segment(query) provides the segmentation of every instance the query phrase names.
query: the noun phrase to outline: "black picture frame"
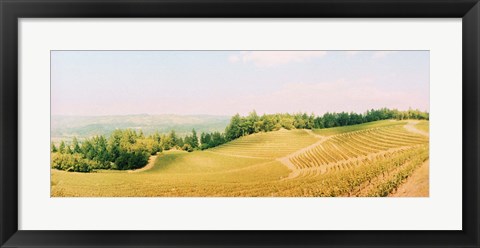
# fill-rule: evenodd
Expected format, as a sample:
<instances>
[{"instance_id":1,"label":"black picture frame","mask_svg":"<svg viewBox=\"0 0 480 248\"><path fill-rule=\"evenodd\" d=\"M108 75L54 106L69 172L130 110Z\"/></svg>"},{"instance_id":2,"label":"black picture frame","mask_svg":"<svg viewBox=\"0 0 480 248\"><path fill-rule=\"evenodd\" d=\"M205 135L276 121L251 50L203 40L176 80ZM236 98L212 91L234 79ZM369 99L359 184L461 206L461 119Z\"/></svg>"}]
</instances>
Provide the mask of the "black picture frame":
<instances>
[{"instance_id":1,"label":"black picture frame","mask_svg":"<svg viewBox=\"0 0 480 248\"><path fill-rule=\"evenodd\" d=\"M0 247L480 247L479 227L479 158L478 154L479 116L478 108L479 87L480 5L478 0L278 0L123 0L112 1L98 0L0 0L1 25L0 52L1 97L0 142ZM462 84L463 142L463 191L462 195L463 213L463 231L254 231L92 231L26 231L18 230L18 31L18 18L54 18L58 17L68 18L136 18L169 17L183 18L196 17L232 17L253 18L291 17L328 18L334 17L405 18L415 17L424 18L462 18L462 32L463 80Z\"/></svg>"}]
</instances>

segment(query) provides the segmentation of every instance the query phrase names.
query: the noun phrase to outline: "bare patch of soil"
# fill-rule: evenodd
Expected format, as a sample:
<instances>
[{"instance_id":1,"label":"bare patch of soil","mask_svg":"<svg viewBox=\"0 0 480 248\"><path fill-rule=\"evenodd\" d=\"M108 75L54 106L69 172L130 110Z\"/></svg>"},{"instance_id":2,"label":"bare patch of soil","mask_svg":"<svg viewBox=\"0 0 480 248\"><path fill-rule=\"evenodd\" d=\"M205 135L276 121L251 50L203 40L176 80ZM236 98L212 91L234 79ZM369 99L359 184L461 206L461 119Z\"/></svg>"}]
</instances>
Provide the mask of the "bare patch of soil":
<instances>
[{"instance_id":1,"label":"bare patch of soil","mask_svg":"<svg viewBox=\"0 0 480 248\"><path fill-rule=\"evenodd\" d=\"M389 195L389 197L429 197L429 162L427 159L420 167L414 171L410 177L409 176L406 182L399 186L397 190Z\"/></svg>"},{"instance_id":2,"label":"bare patch of soil","mask_svg":"<svg viewBox=\"0 0 480 248\"><path fill-rule=\"evenodd\" d=\"M413 133L419 134L425 136L429 136L429 133L418 129L414 126L419 122L417 121L409 121L407 125L404 126L407 130Z\"/></svg>"}]
</instances>

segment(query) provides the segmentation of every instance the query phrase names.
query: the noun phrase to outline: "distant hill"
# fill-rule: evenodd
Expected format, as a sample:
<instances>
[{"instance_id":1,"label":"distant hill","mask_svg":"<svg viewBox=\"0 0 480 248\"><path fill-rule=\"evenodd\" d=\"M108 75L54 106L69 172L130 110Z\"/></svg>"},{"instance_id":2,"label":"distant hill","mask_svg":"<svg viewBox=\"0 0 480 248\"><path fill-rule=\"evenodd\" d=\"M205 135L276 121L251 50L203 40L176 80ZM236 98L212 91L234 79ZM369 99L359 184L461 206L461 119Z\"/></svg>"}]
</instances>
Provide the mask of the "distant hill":
<instances>
[{"instance_id":1,"label":"distant hill","mask_svg":"<svg viewBox=\"0 0 480 248\"><path fill-rule=\"evenodd\" d=\"M97 135L108 135L116 129L129 129L142 130L147 135L157 131L161 133L166 133L174 129L180 137L190 132L194 128L198 133L218 131L223 132L230 120L230 116L194 115L183 116L181 115L154 115L142 114L140 115L127 115L105 116L51 116L51 133L52 141L56 141L60 139L68 140L75 136L81 139Z\"/></svg>"}]
</instances>

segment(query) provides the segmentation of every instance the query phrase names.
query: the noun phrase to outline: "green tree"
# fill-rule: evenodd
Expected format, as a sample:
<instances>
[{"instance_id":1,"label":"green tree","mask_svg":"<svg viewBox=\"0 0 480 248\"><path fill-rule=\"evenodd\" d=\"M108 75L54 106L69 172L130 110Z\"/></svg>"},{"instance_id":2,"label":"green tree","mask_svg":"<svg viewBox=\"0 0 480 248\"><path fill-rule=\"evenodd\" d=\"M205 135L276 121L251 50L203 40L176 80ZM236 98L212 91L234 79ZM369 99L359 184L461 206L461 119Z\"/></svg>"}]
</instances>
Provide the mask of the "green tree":
<instances>
[{"instance_id":1,"label":"green tree","mask_svg":"<svg viewBox=\"0 0 480 248\"><path fill-rule=\"evenodd\" d=\"M92 140L88 139L85 139L83 142L81 147L82 153L83 154L85 158L92 160L96 157L96 151Z\"/></svg>"},{"instance_id":2,"label":"green tree","mask_svg":"<svg viewBox=\"0 0 480 248\"><path fill-rule=\"evenodd\" d=\"M169 149L173 148L174 144L171 139L170 135L163 135L161 139L161 146L163 150L171 150Z\"/></svg>"},{"instance_id":3,"label":"green tree","mask_svg":"<svg viewBox=\"0 0 480 248\"><path fill-rule=\"evenodd\" d=\"M110 157L108 151L108 142L104 136L96 136L98 137L94 137L93 141L95 154L94 160L96 160L104 169L108 168L110 163L109 158Z\"/></svg>"},{"instance_id":4,"label":"green tree","mask_svg":"<svg viewBox=\"0 0 480 248\"><path fill-rule=\"evenodd\" d=\"M226 142L225 138L222 134L218 132L213 132L211 136L212 137L209 146L211 147L215 147L225 143Z\"/></svg>"},{"instance_id":5,"label":"green tree","mask_svg":"<svg viewBox=\"0 0 480 248\"><path fill-rule=\"evenodd\" d=\"M350 118L349 114L345 112L342 112L337 115L337 121L336 121L339 127L340 126L344 126L349 125L349 120Z\"/></svg>"},{"instance_id":6,"label":"green tree","mask_svg":"<svg viewBox=\"0 0 480 248\"><path fill-rule=\"evenodd\" d=\"M211 140L211 134L209 133L202 133L201 136L201 148L202 150L210 148Z\"/></svg>"},{"instance_id":7,"label":"green tree","mask_svg":"<svg viewBox=\"0 0 480 248\"><path fill-rule=\"evenodd\" d=\"M192 146L190 144L186 143L185 143L182 148L182 150L189 152L192 152L194 150Z\"/></svg>"},{"instance_id":8,"label":"green tree","mask_svg":"<svg viewBox=\"0 0 480 248\"><path fill-rule=\"evenodd\" d=\"M199 147L199 140L196 132L195 129L192 129L192 134L191 138L190 143L189 143L193 150L194 149L195 149Z\"/></svg>"},{"instance_id":9,"label":"green tree","mask_svg":"<svg viewBox=\"0 0 480 248\"><path fill-rule=\"evenodd\" d=\"M323 120L323 124L325 128L328 128L337 126L336 123L336 115L328 112L324 114L322 118Z\"/></svg>"},{"instance_id":10,"label":"green tree","mask_svg":"<svg viewBox=\"0 0 480 248\"><path fill-rule=\"evenodd\" d=\"M300 113L297 114L295 114L294 117L293 126L298 129L304 129L306 126L306 121L307 117L305 113L305 117Z\"/></svg>"},{"instance_id":11,"label":"green tree","mask_svg":"<svg viewBox=\"0 0 480 248\"><path fill-rule=\"evenodd\" d=\"M51 143L51 152L57 152L58 150L54 143L52 141Z\"/></svg>"},{"instance_id":12,"label":"green tree","mask_svg":"<svg viewBox=\"0 0 480 248\"><path fill-rule=\"evenodd\" d=\"M65 153L66 146L64 141L62 140L59 146L58 152L61 153Z\"/></svg>"},{"instance_id":13,"label":"green tree","mask_svg":"<svg viewBox=\"0 0 480 248\"><path fill-rule=\"evenodd\" d=\"M262 131L267 132L273 131L275 128L275 124L273 116L267 116L265 113L263 116L262 114L261 121L262 122L261 129Z\"/></svg>"},{"instance_id":14,"label":"green tree","mask_svg":"<svg viewBox=\"0 0 480 248\"><path fill-rule=\"evenodd\" d=\"M289 114L284 114L286 115L280 116L280 121L281 127L286 128L284 129L290 130L295 128L294 122L295 120L293 116Z\"/></svg>"},{"instance_id":15,"label":"green tree","mask_svg":"<svg viewBox=\"0 0 480 248\"><path fill-rule=\"evenodd\" d=\"M108 140L107 148L108 160L112 162L113 162L120 156L121 148L122 131L117 129L111 134Z\"/></svg>"},{"instance_id":16,"label":"green tree","mask_svg":"<svg viewBox=\"0 0 480 248\"><path fill-rule=\"evenodd\" d=\"M66 146L65 153L66 154L73 154L73 152L70 146Z\"/></svg>"},{"instance_id":17,"label":"green tree","mask_svg":"<svg viewBox=\"0 0 480 248\"><path fill-rule=\"evenodd\" d=\"M176 142L175 146L181 149L184 145L185 143L184 139L180 137L178 137L177 139L176 137Z\"/></svg>"},{"instance_id":18,"label":"green tree","mask_svg":"<svg viewBox=\"0 0 480 248\"><path fill-rule=\"evenodd\" d=\"M72 144L73 149L73 153L81 153L81 149L78 141L76 137L73 137Z\"/></svg>"},{"instance_id":19,"label":"green tree","mask_svg":"<svg viewBox=\"0 0 480 248\"><path fill-rule=\"evenodd\" d=\"M168 136L168 140L170 143L168 144L170 148L172 148L178 145L179 143L178 138L175 131L173 130L171 130Z\"/></svg>"},{"instance_id":20,"label":"green tree","mask_svg":"<svg viewBox=\"0 0 480 248\"><path fill-rule=\"evenodd\" d=\"M226 139L230 141L242 136L243 133L241 128L242 120L239 114L238 113L232 117L228 126L226 127L225 131Z\"/></svg>"},{"instance_id":21,"label":"green tree","mask_svg":"<svg viewBox=\"0 0 480 248\"><path fill-rule=\"evenodd\" d=\"M159 131L155 131L155 132L151 137L151 138L154 142L154 147L153 145L154 151L155 153L163 151L162 150L162 145L161 147L162 143L161 136L158 132Z\"/></svg>"},{"instance_id":22,"label":"green tree","mask_svg":"<svg viewBox=\"0 0 480 248\"><path fill-rule=\"evenodd\" d=\"M311 115L307 117L306 126L305 128L309 129L313 129L315 125L315 116L312 112Z\"/></svg>"},{"instance_id":23,"label":"green tree","mask_svg":"<svg viewBox=\"0 0 480 248\"><path fill-rule=\"evenodd\" d=\"M321 129L321 128L325 128L324 121L324 120L321 116L317 116L316 118L315 116L314 123L314 128Z\"/></svg>"}]
</instances>

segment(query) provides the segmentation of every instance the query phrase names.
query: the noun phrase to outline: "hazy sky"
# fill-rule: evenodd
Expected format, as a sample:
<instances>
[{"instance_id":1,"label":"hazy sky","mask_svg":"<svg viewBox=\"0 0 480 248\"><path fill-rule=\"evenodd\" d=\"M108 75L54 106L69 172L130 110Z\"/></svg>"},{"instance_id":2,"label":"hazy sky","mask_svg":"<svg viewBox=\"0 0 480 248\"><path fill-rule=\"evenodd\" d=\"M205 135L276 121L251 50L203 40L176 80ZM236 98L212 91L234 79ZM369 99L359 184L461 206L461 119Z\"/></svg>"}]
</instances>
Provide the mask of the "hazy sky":
<instances>
[{"instance_id":1,"label":"hazy sky","mask_svg":"<svg viewBox=\"0 0 480 248\"><path fill-rule=\"evenodd\" d=\"M334 112L346 111L363 112L368 109L384 107L401 109L416 108L429 111L429 51L236 51L51 51L51 84L52 104L51 109L53 115L113 115L136 114L202 114L221 115L246 114L254 109L260 114L266 113L303 112L322 114L327 111Z\"/></svg>"}]
</instances>

